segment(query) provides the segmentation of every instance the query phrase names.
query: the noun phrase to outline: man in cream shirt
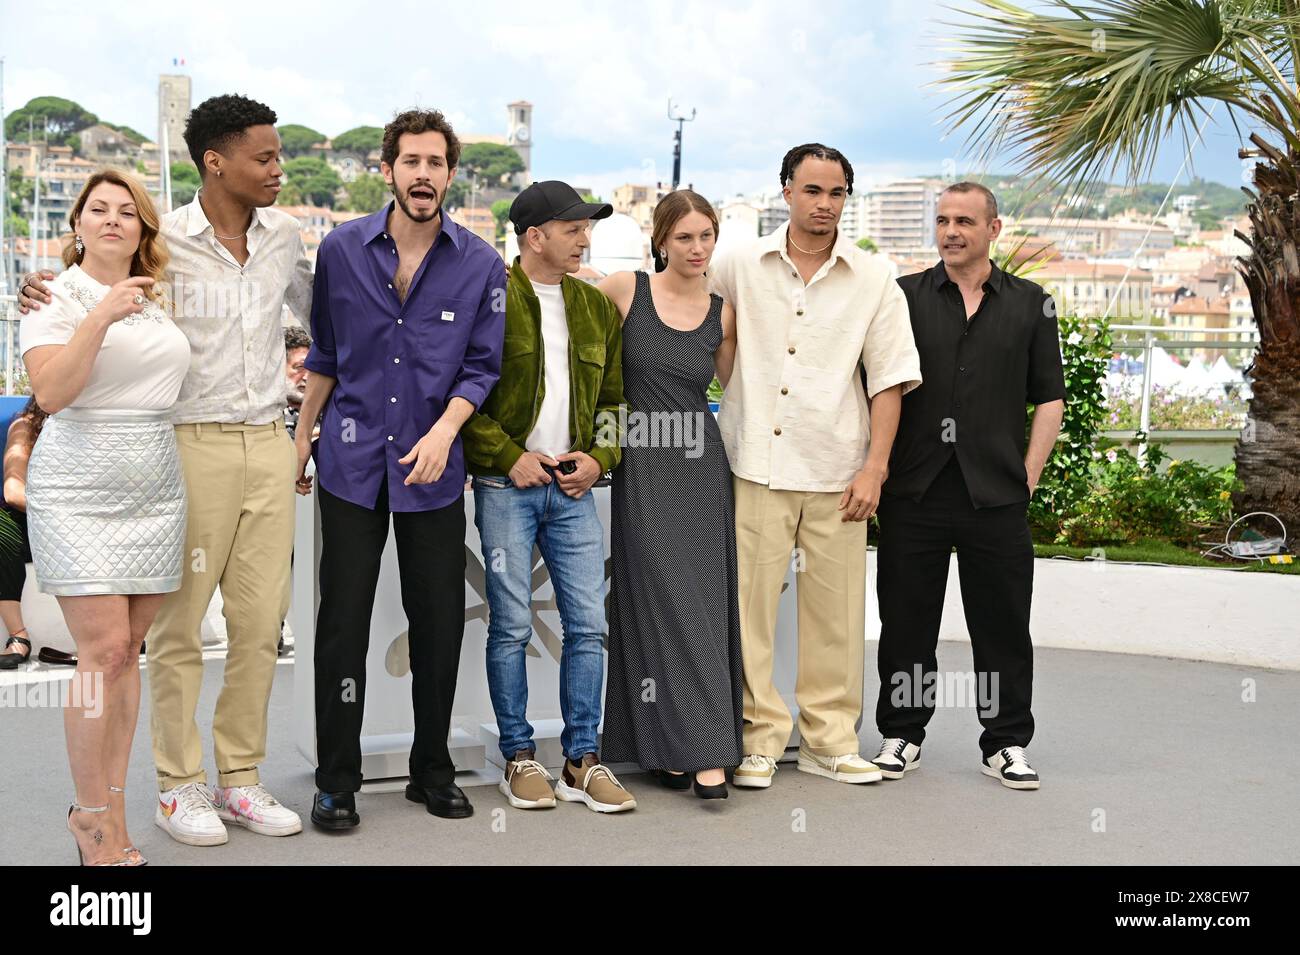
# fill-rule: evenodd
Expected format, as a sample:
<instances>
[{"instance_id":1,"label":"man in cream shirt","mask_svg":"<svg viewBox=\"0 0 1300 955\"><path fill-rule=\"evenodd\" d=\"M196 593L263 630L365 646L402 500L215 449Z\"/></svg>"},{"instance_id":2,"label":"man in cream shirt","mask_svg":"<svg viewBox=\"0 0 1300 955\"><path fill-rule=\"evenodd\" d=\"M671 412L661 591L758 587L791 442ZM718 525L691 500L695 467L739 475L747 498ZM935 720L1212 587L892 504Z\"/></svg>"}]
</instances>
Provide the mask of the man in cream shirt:
<instances>
[{"instance_id":1,"label":"man in cream shirt","mask_svg":"<svg viewBox=\"0 0 1300 955\"><path fill-rule=\"evenodd\" d=\"M881 780L879 769L859 755L856 728L862 709L865 620L866 522L877 507L904 394L920 384L921 376L906 301L889 269L838 232L838 222L853 181L852 167L840 152L819 144L806 144L785 154L780 176L791 219L776 231L716 263L712 287L736 308L738 345L733 375L722 401L719 422L734 476L744 690L744 760L733 776L736 786L767 788L791 735L794 720L772 681L777 611L782 584L792 560L798 572L798 673L796 691L801 739L798 769L841 782L863 783Z\"/></svg>"},{"instance_id":2,"label":"man in cream shirt","mask_svg":"<svg viewBox=\"0 0 1300 955\"><path fill-rule=\"evenodd\" d=\"M226 844L228 822L271 837L301 832L301 818L262 787L258 768L266 757L268 704L276 668L278 635L289 602L289 569L293 546L296 456L283 421L285 351L281 316L286 303L300 320L311 312L312 276L297 221L273 207L282 173L275 112L238 94L204 100L189 115L184 138L204 184L192 202L165 215L160 222L171 255L165 272L176 324L189 340L192 359L172 414L189 499L184 571L180 589L167 595L147 637L152 736L158 791L154 822L176 841L197 847ZM200 624L218 585L221 589L228 642L223 683L211 722L217 786L209 787L196 713L204 669ZM38 275L26 276L23 307L39 307L46 299Z\"/></svg>"}]
</instances>

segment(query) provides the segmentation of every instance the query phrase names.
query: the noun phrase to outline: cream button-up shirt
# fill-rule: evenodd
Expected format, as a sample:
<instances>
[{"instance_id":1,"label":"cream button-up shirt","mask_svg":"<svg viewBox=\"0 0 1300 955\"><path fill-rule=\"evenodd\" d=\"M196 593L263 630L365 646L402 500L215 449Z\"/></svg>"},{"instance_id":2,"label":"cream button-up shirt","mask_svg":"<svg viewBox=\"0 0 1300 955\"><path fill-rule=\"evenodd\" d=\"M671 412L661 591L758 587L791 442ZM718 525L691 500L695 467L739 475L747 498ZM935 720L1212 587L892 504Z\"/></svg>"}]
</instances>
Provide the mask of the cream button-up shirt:
<instances>
[{"instance_id":1,"label":"cream button-up shirt","mask_svg":"<svg viewBox=\"0 0 1300 955\"><path fill-rule=\"evenodd\" d=\"M864 463L870 442L868 397L902 383L904 394L921 384L921 373L905 296L885 263L858 248L840 233L829 258L806 285L786 251L787 223L769 235L716 261L711 269L711 287L736 309L737 349L732 376L722 399L718 421L733 473L739 477L778 490L842 492ZM866 393L859 375L859 367L866 368Z\"/></svg>"},{"instance_id":2,"label":"cream button-up shirt","mask_svg":"<svg viewBox=\"0 0 1300 955\"><path fill-rule=\"evenodd\" d=\"M249 257L243 266L218 241L196 195L192 202L162 217L161 228L171 256L165 272L175 322L190 342L191 362L171 417L175 423L209 422L263 424L281 419L286 401L286 372L282 312L285 304L304 327L310 316L313 276L297 220L275 208L255 208L247 236Z\"/></svg>"}]
</instances>

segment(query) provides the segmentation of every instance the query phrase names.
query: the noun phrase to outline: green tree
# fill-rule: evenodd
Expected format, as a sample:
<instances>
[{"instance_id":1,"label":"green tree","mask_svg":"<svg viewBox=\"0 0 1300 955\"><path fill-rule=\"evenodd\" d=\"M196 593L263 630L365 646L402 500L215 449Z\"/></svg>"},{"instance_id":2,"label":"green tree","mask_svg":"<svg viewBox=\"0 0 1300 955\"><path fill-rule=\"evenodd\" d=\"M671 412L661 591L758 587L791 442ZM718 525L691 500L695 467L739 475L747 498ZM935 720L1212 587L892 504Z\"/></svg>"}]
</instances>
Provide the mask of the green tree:
<instances>
[{"instance_id":1,"label":"green tree","mask_svg":"<svg viewBox=\"0 0 1300 955\"><path fill-rule=\"evenodd\" d=\"M170 168L172 187L172 195L174 206L178 207L192 201L201 184L200 174L195 166L189 162L178 161L171 163Z\"/></svg>"},{"instance_id":2,"label":"green tree","mask_svg":"<svg viewBox=\"0 0 1300 955\"><path fill-rule=\"evenodd\" d=\"M30 100L26 105L10 114L5 121L5 131L9 141L26 142L29 138L29 119L31 123L30 135L37 140L48 139L52 144L65 145L68 137L98 122L97 116L73 101L58 97L42 96Z\"/></svg>"},{"instance_id":3,"label":"green tree","mask_svg":"<svg viewBox=\"0 0 1300 955\"><path fill-rule=\"evenodd\" d=\"M333 208L336 194L343 184L337 173L323 160L317 157L300 157L287 160L283 165L286 182L295 187L301 202ZM299 204L288 200L282 190L279 201L284 204Z\"/></svg>"},{"instance_id":4,"label":"green tree","mask_svg":"<svg viewBox=\"0 0 1300 955\"><path fill-rule=\"evenodd\" d=\"M1235 450L1236 472L1244 487L1233 498L1238 511L1268 510L1278 514L1290 528L1300 526L1300 368L1300 282L1295 281L1295 250L1300 244L1300 220L1294 213L1294 197L1300 190L1300 92L1296 83L1300 56L1300 0L1044 0L1032 11L1003 0L978 0L984 9L965 14L957 39L958 48L941 82L955 93L948 119L955 127L967 126L983 160L1011 147L1023 169L1037 181L1059 181L1070 195L1095 191L1104 173L1122 171L1131 185L1146 177L1166 141L1193 144L1212 103L1223 103L1236 129L1250 129L1250 156L1254 157L1253 188L1244 189L1252 231L1240 268L1252 301L1261 343L1251 366L1250 417Z\"/></svg>"},{"instance_id":5,"label":"green tree","mask_svg":"<svg viewBox=\"0 0 1300 955\"><path fill-rule=\"evenodd\" d=\"M286 124L278 127L281 140L283 155L287 157L307 156L311 155L312 147L326 140L326 136L318 131L302 125L294 124Z\"/></svg>"},{"instance_id":6,"label":"green tree","mask_svg":"<svg viewBox=\"0 0 1300 955\"><path fill-rule=\"evenodd\" d=\"M856 242L857 247L870 253L874 253L878 252L878 247L875 241L869 237L862 237Z\"/></svg>"},{"instance_id":7,"label":"green tree","mask_svg":"<svg viewBox=\"0 0 1300 955\"><path fill-rule=\"evenodd\" d=\"M24 204L31 202L34 192L34 182L27 179L20 168L15 168L9 172L7 177L8 197L1 212L6 216L6 234L10 236L17 235L25 236L29 234L28 224L23 214Z\"/></svg>"},{"instance_id":8,"label":"green tree","mask_svg":"<svg viewBox=\"0 0 1300 955\"><path fill-rule=\"evenodd\" d=\"M339 134L331 140L333 148L337 151L348 153L363 159L372 151L381 148L383 131L380 127L370 126L358 126Z\"/></svg>"},{"instance_id":9,"label":"green tree","mask_svg":"<svg viewBox=\"0 0 1300 955\"><path fill-rule=\"evenodd\" d=\"M345 185L348 196L348 208L353 211L365 213L374 213L384 206L390 194L388 187L382 176L371 173L364 173Z\"/></svg>"},{"instance_id":10,"label":"green tree","mask_svg":"<svg viewBox=\"0 0 1300 955\"><path fill-rule=\"evenodd\" d=\"M451 183L444 198L444 204L450 209L458 209L466 205L470 197L471 188L469 183L458 176Z\"/></svg>"},{"instance_id":11,"label":"green tree","mask_svg":"<svg viewBox=\"0 0 1300 955\"><path fill-rule=\"evenodd\" d=\"M524 164L517 151L512 147L506 145L490 143L473 143L465 146L461 151L458 178L463 177L468 182L472 174L476 174L482 185L500 185L507 176L524 170Z\"/></svg>"},{"instance_id":12,"label":"green tree","mask_svg":"<svg viewBox=\"0 0 1300 955\"><path fill-rule=\"evenodd\" d=\"M292 206L301 205L305 203L303 196L298 186L295 182L286 179L282 180L281 189L277 197L277 205L284 206Z\"/></svg>"},{"instance_id":13,"label":"green tree","mask_svg":"<svg viewBox=\"0 0 1300 955\"><path fill-rule=\"evenodd\" d=\"M496 222L496 234L498 238L504 236L506 231L509 214L512 202L508 199L502 199L493 203L490 208Z\"/></svg>"}]
</instances>

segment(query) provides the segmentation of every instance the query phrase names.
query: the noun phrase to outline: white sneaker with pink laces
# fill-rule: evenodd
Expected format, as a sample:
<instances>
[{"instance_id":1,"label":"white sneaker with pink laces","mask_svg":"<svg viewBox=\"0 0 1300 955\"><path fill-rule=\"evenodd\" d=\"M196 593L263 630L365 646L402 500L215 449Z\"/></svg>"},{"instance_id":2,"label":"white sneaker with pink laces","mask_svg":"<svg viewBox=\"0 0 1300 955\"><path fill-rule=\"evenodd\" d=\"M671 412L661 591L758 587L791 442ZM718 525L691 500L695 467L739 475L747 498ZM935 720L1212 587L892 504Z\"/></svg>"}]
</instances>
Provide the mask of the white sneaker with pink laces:
<instances>
[{"instance_id":1,"label":"white sneaker with pink laces","mask_svg":"<svg viewBox=\"0 0 1300 955\"><path fill-rule=\"evenodd\" d=\"M239 825L259 834L271 836L286 836L302 832L301 819L296 813L280 804L261 784L231 787L218 787L214 789L213 805L217 815L223 821Z\"/></svg>"}]
</instances>

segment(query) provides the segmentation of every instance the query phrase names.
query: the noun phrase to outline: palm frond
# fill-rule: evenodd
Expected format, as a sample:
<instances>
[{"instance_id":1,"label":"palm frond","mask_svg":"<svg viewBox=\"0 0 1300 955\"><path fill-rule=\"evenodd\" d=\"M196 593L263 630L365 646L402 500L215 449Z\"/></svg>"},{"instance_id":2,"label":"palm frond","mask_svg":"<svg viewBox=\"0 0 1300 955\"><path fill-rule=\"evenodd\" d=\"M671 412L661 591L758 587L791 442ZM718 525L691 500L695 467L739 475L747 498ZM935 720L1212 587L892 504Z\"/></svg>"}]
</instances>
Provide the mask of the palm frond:
<instances>
[{"instance_id":1,"label":"palm frond","mask_svg":"<svg viewBox=\"0 0 1300 955\"><path fill-rule=\"evenodd\" d=\"M1032 12L1005 0L977 0L984 9L965 14L974 19L950 24L958 30L947 74L937 82L954 93L945 120L954 128L964 128L983 159L1009 151L1025 169L1075 188L1122 170L1131 183L1149 174L1162 143L1178 134L1189 147L1212 102L1221 102L1272 131L1289 146L1300 151L1300 100L1294 86L1296 37L1300 37L1300 2L1283 0L1049 0L1049 13Z\"/></svg>"}]
</instances>

